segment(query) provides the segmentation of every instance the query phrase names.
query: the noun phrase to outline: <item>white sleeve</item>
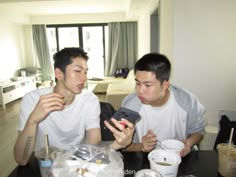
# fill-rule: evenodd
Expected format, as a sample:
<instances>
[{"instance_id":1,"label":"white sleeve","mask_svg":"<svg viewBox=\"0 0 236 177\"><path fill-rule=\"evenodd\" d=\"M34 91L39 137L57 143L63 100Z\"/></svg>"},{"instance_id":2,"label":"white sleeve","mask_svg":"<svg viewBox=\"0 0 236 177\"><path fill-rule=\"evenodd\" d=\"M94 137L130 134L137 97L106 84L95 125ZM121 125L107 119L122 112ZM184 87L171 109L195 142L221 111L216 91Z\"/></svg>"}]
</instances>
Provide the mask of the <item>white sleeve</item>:
<instances>
[{"instance_id":1,"label":"white sleeve","mask_svg":"<svg viewBox=\"0 0 236 177\"><path fill-rule=\"evenodd\" d=\"M99 99L95 96L94 95L91 99L87 100L88 104L86 107L87 107L87 110L83 110L87 112L86 119L86 130L94 128L100 128L100 112L101 112L100 108L100 104Z\"/></svg>"},{"instance_id":2,"label":"white sleeve","mask_svg":"<svg viewBox=\"0 0 236 177\"><path fill-rule=\"evenodd\" d=\"M30 92L23 97L21 101L20 110L19 119L18 123L17 128L18 131L22 131L24 128L30 114L33 110L35 106L36 105L39 98L35 92L33 91L34 92Z\"/></svg>"}]
</instances>

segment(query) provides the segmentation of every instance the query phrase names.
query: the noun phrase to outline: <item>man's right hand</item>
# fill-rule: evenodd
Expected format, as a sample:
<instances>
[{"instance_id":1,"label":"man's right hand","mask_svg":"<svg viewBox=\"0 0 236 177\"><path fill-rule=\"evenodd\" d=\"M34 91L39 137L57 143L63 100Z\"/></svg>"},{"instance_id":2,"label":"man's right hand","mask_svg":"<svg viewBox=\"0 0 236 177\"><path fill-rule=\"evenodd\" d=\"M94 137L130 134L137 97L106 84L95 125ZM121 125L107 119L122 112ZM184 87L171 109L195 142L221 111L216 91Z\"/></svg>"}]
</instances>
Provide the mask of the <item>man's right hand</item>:
<instances>
[{"instance_id":1,"label":"man's right hand","mask_svg":"<svg viewBox=\"0 0 236 177\"><path fill-rule=\"evenodd\" d=\"M109 124L109 122L105 120L104 122L107 128L112 132L114 137L115 137L115 141L109 146L112 148L115 150L116 150L127 147L127 146L131 144L133 136L134 131L134 127L132 123L125 119L122 119L122 123L118 121L114 118L111 118L112 123L113 123L116 128Z\"/></svg>"},{"instance_id":2,"label":"man's right hand","mask_svg":"<svg viewBox=\"0 0 236 177\"><path fill-rule=\"evenodd\" d=\"M35 143L35 135L36 137L38 123L39 123L45 119L49 113L53 111L62 110L64 107L65 103L63 99L64 98L61 94L55 93L49 93L51 94L44 95L40 97L38 102L34 109L30 115L28 120L23 130L19 135L16 142L14 149L14 157L17 163L23 166L27 164L34 149Z\"/></svg>"},{"instance_id":3,"label":"man's right hand","mask_svg":"<svg viewBox=\"0 0 236 177\"><path fill-rule=\"evenodd\" d=\"M149 152L156 147L157 143L157 138L155 134L154 134L152 130L149 130L147 134L146 135L142 137L142 151L145 152Z\"/></svg>"},{"instance_id":4,"label":"man's right hand","mask_svg":"<svg viewBox=\"0 0 236 177\"><path fill-rule=\"evenodd\" d=\"M37 123L37 124L45 119L50 112L55 111L61 110L64 109L65 103L63 99L64 97L63 95L56 93L51 93L49 94L48 94L40 96L39 100L37 104L34 109L30 115L30 118L32 122Z\"/></svg>"}]
</instances>

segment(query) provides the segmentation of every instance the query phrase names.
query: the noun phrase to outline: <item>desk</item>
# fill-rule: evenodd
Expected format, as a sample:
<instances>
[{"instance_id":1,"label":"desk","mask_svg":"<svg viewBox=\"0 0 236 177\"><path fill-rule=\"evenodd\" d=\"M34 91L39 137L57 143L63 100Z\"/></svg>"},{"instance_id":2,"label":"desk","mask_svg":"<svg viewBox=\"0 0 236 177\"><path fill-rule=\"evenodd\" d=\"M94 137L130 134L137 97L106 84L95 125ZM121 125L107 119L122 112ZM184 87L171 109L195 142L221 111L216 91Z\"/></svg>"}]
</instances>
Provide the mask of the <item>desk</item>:
<instances>
[{"instance_id":1,"label":"desk","mask_svg":"<svg viewBox=\"0 0 236 177\"><path fill-rule=\"evenodd\" d=\"M192 151L189 155L183 158L178 171L178 176L181 175L190 174L194 175L198 177L223 177L217 172L218 166L218 159L217 152L215 151ZM149 166L149 162L147 158L147 153L137 152L122 152L124 159L124 169L125 177L129 177L134 176L135 172L136 172L141 169L150 168ZM40 172L37 163L36 158L32 157L29 164L27 166L23 167L18 166L14 170L8 177L40 177Z\"/></svg>"}]
</instances>

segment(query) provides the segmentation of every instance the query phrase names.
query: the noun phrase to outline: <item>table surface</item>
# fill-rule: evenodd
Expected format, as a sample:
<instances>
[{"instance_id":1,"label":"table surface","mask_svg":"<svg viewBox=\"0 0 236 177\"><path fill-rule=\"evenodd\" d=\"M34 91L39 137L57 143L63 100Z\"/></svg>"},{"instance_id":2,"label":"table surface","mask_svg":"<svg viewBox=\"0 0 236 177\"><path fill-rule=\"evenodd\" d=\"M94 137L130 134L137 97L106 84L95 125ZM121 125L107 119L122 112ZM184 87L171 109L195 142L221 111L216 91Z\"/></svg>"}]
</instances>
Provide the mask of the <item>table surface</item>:
<instances>
[{"instance_id":1,"label":"table surface","mask_svg":"<svg viewBox=\"0 0 236 177\"><path fill-rule=\"evenodd\" d=\"M178 170L178 176L183 175L194 175L197 177L223 177L217 172L218 170L218 156L217 151L193 151L187 156L183 158ZM124 171L125 177L129 177L134 176L134 174L138 171L142 169L148 169L150 168L148 159L147 158L147 153L137 152L122 152L124 161ZM28 165L23 167L21 166L16 167L8 177L41 177L40 173L36 159L32 157L29 164Z\"/></svg>"}]
</instances>

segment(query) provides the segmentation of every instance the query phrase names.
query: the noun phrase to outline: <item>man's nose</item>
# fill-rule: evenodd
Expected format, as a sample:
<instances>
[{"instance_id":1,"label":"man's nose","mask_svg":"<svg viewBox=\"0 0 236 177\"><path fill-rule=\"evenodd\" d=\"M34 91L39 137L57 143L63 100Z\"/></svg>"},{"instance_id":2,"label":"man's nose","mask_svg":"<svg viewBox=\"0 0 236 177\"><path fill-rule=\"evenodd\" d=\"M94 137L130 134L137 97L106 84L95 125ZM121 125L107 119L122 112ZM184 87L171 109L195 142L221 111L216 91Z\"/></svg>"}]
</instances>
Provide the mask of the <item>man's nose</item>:
<instances>
[{"instance_id":1,"label":"man's nose","mask_svg":"<svg viewBox=\"0 0 236 177\"><path fill-rule=\"evenodd\" d=\"M144 91L144 86L141 84L140 84L137 89L137 90L139 93L143 93Z\"/></svg>"},{"instance_id":2,"label":"man's nose","mask_svg":"<svg viewBox=\"0 0 236 177\"><path fill-rule=\"evenodd\" d=\"M84 73L81 75L81 79L84 81L88 80L87 79L87 75L88 74Z\"/></svg>"}]
</instances>

